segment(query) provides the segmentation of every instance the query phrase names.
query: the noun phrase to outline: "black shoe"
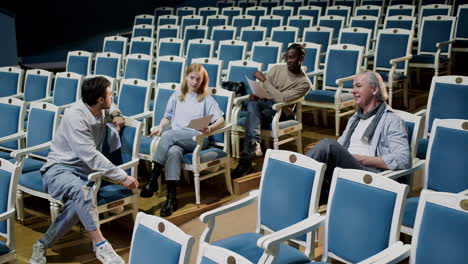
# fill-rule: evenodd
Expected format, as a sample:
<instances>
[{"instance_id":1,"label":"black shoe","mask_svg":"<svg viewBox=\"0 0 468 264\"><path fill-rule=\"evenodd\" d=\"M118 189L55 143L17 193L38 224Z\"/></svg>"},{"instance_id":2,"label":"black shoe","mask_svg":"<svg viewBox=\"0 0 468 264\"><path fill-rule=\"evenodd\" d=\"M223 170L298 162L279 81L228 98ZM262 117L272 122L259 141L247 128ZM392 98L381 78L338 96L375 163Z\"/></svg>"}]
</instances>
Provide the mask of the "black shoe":
<instances>
[{"instance_id":1,"label":"black shoe","mask_svg":"<svg viewBox=\"0 0 468 264\"><path fill-rule=\"evenodd\" d=\"M168 216L172 215L172 213L178 209L178 202L176 198L176 191L177 181L167 181L167 189L168 193L167 195L167 199L162 208L160 212L160 216L163 217L168 217Z\"/></svg>"},{"instance_id":2,"label":"black shoe","mask_svg":"<svg viewBox=\"0 0 468 264\"><path fill-rule=\"evenodd\" d=\"M140 197L147 198L151 198L154 194L154 193L158 191L158 179L162 171L163 166L156 162L154 162L154 167L151 173L151 174L150 178L148 182L142 189L140 193Z\"/></svg>"},{"instance_id":3,"label":"black shoe","mask_svg":"<svg viewBox=\"0 0 468 264\"><path fill-rule=\"evenodd\" d=\"M253 169L252 167L251 160L248 158L244 157L240 159L239 162L238 166L232 171L231 175L231 179L236 179L249 174L252 170Z\"/></svg>"}]
</instances>

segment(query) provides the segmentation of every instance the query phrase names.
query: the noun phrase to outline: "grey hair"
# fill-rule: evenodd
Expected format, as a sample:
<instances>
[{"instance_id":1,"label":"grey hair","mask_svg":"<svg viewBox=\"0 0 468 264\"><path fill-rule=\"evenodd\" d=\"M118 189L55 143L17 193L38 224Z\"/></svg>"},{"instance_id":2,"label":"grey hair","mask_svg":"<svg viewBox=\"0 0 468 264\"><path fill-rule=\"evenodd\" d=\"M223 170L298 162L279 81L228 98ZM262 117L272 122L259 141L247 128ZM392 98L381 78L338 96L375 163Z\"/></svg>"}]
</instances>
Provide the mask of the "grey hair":
<instances>
[{"instance_id":1,"label":"grey hair","mask_svg":"<svg viewBox=\"0 0 468 264\"><path fill-rule=\"evenodd\" d=\"M376 96L377 100L381 101L385 101L388 97L388 96L386 92L386 88L385 84L384 84L381 76L377 73L373 71L364 71L359 74L365 74L367 77L369 86L376 88L377 92Z\"/></svg>"}]
</instances>

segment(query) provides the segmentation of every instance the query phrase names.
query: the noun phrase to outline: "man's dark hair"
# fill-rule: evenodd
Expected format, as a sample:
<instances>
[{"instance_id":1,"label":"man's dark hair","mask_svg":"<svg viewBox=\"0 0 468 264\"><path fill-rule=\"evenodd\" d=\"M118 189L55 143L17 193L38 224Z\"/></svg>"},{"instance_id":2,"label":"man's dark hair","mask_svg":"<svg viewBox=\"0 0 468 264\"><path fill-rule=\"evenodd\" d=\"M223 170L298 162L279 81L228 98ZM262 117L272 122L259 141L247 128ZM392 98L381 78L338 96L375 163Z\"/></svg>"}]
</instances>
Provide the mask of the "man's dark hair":
<instances>
[{"instance_id":1,"label":"man's dark hair","mask_svg":"<svg viewBox=\"0 0 468 264\"><path fill-rule=\"evenodd\" d=\"M87 79L83 82L82 89L82 98L83 102L90 106L94 105L96 104L99 97L105 97L107 87L109 87L111 82L104 77L99 76L93 78Z\"/></svg>"},{"instance_id":2,"label":"man's dark hair","mask_svg":"<svg viewBox=\"0 0 468 264\"><path fill-rule=\"evenodd\" d=\"M306 52L304 46L302 44L294 43L290 45L287 50L293 49L297 51L296 52L300 55L298 56L305 56Z\"/></svg>"}]
</instances>

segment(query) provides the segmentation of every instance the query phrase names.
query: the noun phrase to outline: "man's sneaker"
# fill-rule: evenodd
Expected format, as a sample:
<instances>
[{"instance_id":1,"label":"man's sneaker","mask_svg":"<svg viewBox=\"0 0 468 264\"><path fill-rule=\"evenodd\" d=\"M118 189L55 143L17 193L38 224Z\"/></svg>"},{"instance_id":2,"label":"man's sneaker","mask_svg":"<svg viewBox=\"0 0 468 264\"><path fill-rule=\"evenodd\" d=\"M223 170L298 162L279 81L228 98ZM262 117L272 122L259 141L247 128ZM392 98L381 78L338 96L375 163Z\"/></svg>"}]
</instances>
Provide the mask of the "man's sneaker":
<instances>
[{"instance_id":1,"label":"man's sneaker","mask_svg":"<svg viewBox=\"0 0 468 264\"><path fill-rule=\"evenodd\" d=\"M101 245L96 248L96 256L98 260L105 264L125 264L125 263L121 257L115 252L109 242L106 241L105 243Z\"/></svg>"},{"instance_id":2,"label":"man's sneaker","mask_svg":"<svg viewBox=\"0 0 468 264\"><path fill-rule=\"evenodd\" d=\"M251 160L248 158L244 157L240 159L239 162L238 166L232 171L231 177L232 179L236 179L240 177L244 176L248 174L252 171L252 167Z\"/></svg>"},{"instance_id":3,"label":"man's sneaker","mask_svg":"<svg viewBox=\"0 0 468 264\"><path fill-rule=\"evenodd\" d=\"M260 157L263 156L262 149L261 151L261 146L259 142L255 142L254 145L253 149L253 153L256 157Z\"/></svg>"},{"instance_id":4,"label":"man's sneaker","mask_svg":"<svg viewBox=\"0 0 468 264\"><path fill-rule=\"evenodd\" d=\"M45 264L47 263L45 255L46 255L46 250L45 246L42 242L38 241L33 245L33 250L32 255L29 261L29 264Z\"/></svg>"}]
</instances>

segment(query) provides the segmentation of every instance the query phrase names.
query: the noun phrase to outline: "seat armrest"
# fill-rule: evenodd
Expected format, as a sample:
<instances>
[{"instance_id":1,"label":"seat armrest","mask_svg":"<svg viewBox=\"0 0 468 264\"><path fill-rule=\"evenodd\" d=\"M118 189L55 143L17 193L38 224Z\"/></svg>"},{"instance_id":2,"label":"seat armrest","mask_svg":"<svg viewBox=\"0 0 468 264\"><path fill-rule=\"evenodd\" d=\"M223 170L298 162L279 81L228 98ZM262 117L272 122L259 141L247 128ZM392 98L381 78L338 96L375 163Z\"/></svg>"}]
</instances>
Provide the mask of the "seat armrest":
<instances>
[{"instance_id":1,"label":"seat armrest","mask_svg":"<svg viewBox=\"0 0 468 264\"><path fill-rule=\"evenodd\" d=\"M302 97L293 101L288 102L276 103L271 107L276 111L278 111L282 109L283 107L291 105L298 103L300 103L305 99Z\"/></svg>"},{"instance_id":2,"label":"seat armrest","mask_svg":"<svg viewBox=\"0 0 468 264\"><path fill-rule=\"evenodd\" d=\"M453 44L455 41L455 39L452 39L450 40L436 43L436 47L439 49L440 49L444 46Z\"/></svg>"},{"instance_id":3,"label":"seat armrest","mask_svg":"<svg viewBox=\"0 0 468 264\"><path fill-rule=\"evenodd\" d=\"M51 142L47 142L45 143L31 147L18 150L11 152L10 155L13 158L17 159L17 160L24 157L25 156L34 152L40 151L45 149L50 148Z\"/></svg>"},{"instance_id":4,"label":"seat armrest","mask_svg":"<svg viewBox=\"0 0 468 264\"><path fill-rule=\"evenodd\" d=\"M458 193L459 195L468 196L468 189L467 189L463 191Z\"/></svg>"},{"instance_id":5,"label":"seat armrest","mask_svg":"<svg viewBox=\"0 0 468 264\"><path fill-rule=\"evenodd\" d=\"M399 62L412 59L413 55L411 54L407 55L402 57L396 58L390 60L390 64L394 65L395 64L398 62Z\"/></svg>"},{"instance_id":6,"label":"seat armrest","mask_svg":"<svg viewBox=\"0 0 468 264\"><path fill-rule=\"evenodd\" d=\"M342 78L336 80L335 83L339 86L341 86L344 82L353 80L355 76L356 75L352 75L350 76L349 76Z\"/></svg>"},{"instance_id":7,"label":"seat armrest","mask_svg":"<svg viewBox=\"0 0 468 264\"><path fill-rule=\"evenodd\" d=\"M10 218L13 218L14 219L15 214L16 210L15 209L11 209L1 214L0 215L0 222L7 220Z\"/></svg>"},{"instance_id":8,"label":"seat armrest","mask_svg":"<svg viewBox=\"0 0 468 264\"><path fill-rule=\"evenodd\" d=\"M215 217L235 210L244 207L253 203L257 201L259 193L258 189L250 192L248 196L242 199L232 203L226 205L209 211L202 214L201 214L199 218L201 222L207 224L209 220Z\"/></svg>"},{"instance_id":9,"label":"seat armrest","mask_svg":"<svg viewBox=\"0 0 468 264\"><path fill-rule=\"evenodd\" d=\"M125 118L130 118L135 120L139 120L151 117L152 116L152 112L148 111L145 111L145 112L131 116Z\"/></svg>"},{"instance_id":10,"label":"seat armrest","mask_svg":"<svg viewBox=\"0 0 468 264\"><path fill-rule=\"evenodd\" d=\"M426 115L427 109L423 109L413 114L417 115L415 116L419 116L424 117Z\"/></svg>"},{"instance_id":11,"label":"seat armrest","mask_svg":"<svg viewBox=\"0 0 468 264\"><path fill-rule=\"evenodd\" d=\"M9 142L20 139L25 138L27 133L25 132L20 132L7 136L0 138L0 143L4 143Z\"/></svg>"},{"instance_id":12,"label":"seat armrest","mask_svg":"<svg viewBox=\"0 0 468 264\"><path fill-rule=\"evenodd\" d=\"M241 103L249 99L249 95L245 95L243 96L239 96L241 97L234 98L234 105L240 107Z\"/></svg>"},{"instance_id":13,"label":"seat armrest","mask_svg":"<svg viewBox=\"0 0 468 264\"><path fill-rule=\"evenodd\" d=\"M197 142L201 142L205 137L207 137L218 134L226 132L231 130L232 124L228 123L223 127L214 131L213 131L208 134L203 134L203 133L193 137L193 140Z\"/></svg>"},{"instance_id":14,"label":"seat armrest","mask_svg":"<svg viewBox=\"0 0 468 264\"><path fill-rule=\"evenodd\" d=\"M308 77L310 77L319 76L324 74L324 71L322 70L317 70L312 72L306 73Z\"/></svg>"},{"instance_id":15,"label":"seat armrest","mask_svg":"<svg viewBox=\"0 0 468 264\"><path fill-rule=\"evenodd\" d=\"M403 170L388 170L378 173L388 178L392 179L396 179L401 177L407 175L411 174L419 170L424 168L425 164L425 160L420 160L416 158L415 157L415 161L412 162L412 164L411 168Z\"/></svg>"},{"instance_id":16,"label":"seat armrest","mask_svg":"<svg viewBox=\"0 0 468 264\"><path fill-rule=\"evenodd\" d=\"M367 259L358 263L359 264L381 264L398 263L405 259L409 257L411 249L411 245L407 244L403 245L402 241L398 241L386 249Z\"/></svg>"},{"instance_id":17,"label":"seat armrest","mask_svg":"<svg viewBox=\"0 0 468 264\"><path fill-rule=\"evenodd\" d=\"M134 167L138 166L139 160L140 159L132 159L132 160L126 163L120 164L122 165L116 166L124 170ZM95 181L99 178L105 176L100 172L95 172L88 175L88 180L91 181Z\"/></svg>"},{"instance_id":18,"label":"seat armrest","mask_svg":"<svg viewBox=\"0 0 468 264\"><path fill-rule=\"evenodd\" d=\"M282 229L264 236L257 240L257 246L269 251L272 251L274 247L284 242L317 229L325 223L326 216L322 216L318 213L317 213L295 224Z\"/></svg>"}]
</instances>

